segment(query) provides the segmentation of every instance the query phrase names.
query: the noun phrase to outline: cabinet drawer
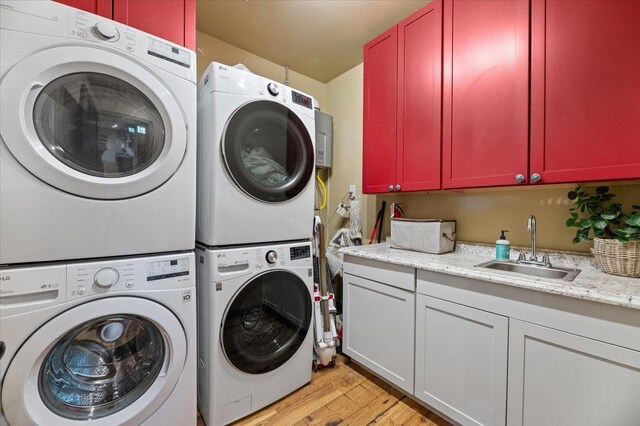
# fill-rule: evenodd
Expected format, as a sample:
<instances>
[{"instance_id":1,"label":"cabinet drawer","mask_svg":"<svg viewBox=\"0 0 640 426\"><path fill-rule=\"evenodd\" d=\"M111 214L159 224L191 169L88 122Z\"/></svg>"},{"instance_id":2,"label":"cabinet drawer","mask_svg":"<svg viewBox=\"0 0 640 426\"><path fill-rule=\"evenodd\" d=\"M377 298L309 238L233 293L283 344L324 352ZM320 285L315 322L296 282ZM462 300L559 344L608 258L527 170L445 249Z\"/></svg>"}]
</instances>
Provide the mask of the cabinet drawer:
<instances>
[{"instance_id":1,"label":"cabinet drawer","mask_svg":"<svg viewBox=\"0 0 640 426\"><path fill-rule=\"evenodd\" d=\"M415 293L351 275L345 273L343 294L344 318L344 336L343 349L345 353L361 364L407 393L412 394L414 381L414 343Z\"/></svg>"},{"instance_id":2,"label":"cabinet drawer","mask_svg":"<svg viewBox=\"0 0 640 426\"><path fill-rule=\"evenodd\" d=\"M368 279L409 291L415 291L415 269L410 267L356 257L354 256L344 255L344 273Z\"/></svg>"}]
</instances>

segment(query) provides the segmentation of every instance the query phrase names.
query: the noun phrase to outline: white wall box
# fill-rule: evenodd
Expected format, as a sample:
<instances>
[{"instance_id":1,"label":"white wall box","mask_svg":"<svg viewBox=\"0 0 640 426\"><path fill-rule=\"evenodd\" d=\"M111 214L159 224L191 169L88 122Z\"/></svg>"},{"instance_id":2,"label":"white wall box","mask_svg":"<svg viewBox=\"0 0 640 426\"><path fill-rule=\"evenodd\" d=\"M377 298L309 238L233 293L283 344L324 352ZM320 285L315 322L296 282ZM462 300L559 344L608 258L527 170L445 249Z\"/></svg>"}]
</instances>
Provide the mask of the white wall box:
<instances>
[{"instance_id":1,"label":"white wall box","mask_svg":"<svg viewBox=\"0 0 640 426\"><path fill-rule=\"evenodd\" d=\"M343 286L344 341L343 350L350 357L408 394L412 394L414 386L415 271L411 268L394 266L393 270L389 270L379 275L385 281L378 281L354 275L353 272L364 272L365 276L375 275L381 265L386 265L379 262L357 259L357 264L345 264ZM407 283L412 283L407 290Z\"/></svg>"},{"instance_id":2,"label":"white wall box","mask_svg":"<svg viewBox=\"0 0 640 426\"><path fill-rule=\"evenodd\" d=\"M459 423L477 425L504 424L506 416L508 329L508 318L457 304L418 294L416 306L416 339L415 396Z\"/></svg>"}]
</instances>

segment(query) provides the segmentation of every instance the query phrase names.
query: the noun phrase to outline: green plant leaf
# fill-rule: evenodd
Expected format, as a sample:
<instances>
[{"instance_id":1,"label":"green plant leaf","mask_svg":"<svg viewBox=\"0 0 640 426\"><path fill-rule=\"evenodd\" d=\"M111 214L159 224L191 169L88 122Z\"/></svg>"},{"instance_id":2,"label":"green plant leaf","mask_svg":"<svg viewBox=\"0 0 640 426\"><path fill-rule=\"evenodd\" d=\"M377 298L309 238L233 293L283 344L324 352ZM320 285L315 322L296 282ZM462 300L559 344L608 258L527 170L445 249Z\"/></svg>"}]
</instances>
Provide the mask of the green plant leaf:
<instances>
[{"instance_id":1,"label":"green plant leaf","mask_svg":"<svg viewBox=\"0 0 640 426\"><path fill-rule=\"evenodd\" d=\"M605 186L600 186L596 188L596 193L599 194L604 194L608 192L609 191L609 187Z\"/></svg>"},{"instance_id":2,"label":"green plant leaf","mask_svg":"<svg viewBox=\"0 0 640 426\"><path fill-rule=\"evenodd\" d=\"M616 218L618 216L619 212L615 212L610 210L606 210L599 216L603 217L601 218L607 220L612 220Z\"/></svg>"},{"instance_id":3,"label":"green plant leaf","mask_svg":"<svg viewBox=\"0 0 640 426\"><path fill-rule=\"evenodd\" d=\"M573 218L568 218L565 223L566 226L569 227L573 227L575 223L575 219Z\"/></svg>"},{"instance_id":4,"label":"green plant leaf","mask_svg":"<svg viewBox=\"0 0 640 426\"><path fill-rule=\"evenodd\" d=\"M608 226L608 222L605 220L597 220L593 222L593 226L596 228L601 230L606 228Z\"/></svg>"},{"instance_id":5,"label":"green plant leaf","mask_svg":"<svg viewBox=\"0 0 640 426\"><path fill-rule=\"evenodd\" d=\"M640 214L632 214L628 216L627 216L624 222L629 226L640 227Z\"/></svg>"},{"instance_id":6,"label":"green plant leaf","mask_svg":"<svg viewBox=\"0 0 640 426\"><path fill-rule=\"evenodd\" d=\"M571 213L570 214L573 219L577 219L578 217L578 213L573 212ZM576 209L572 209L570 210L574 210Z\"/></svg>"},{"instance_id":7,"label":"green plant leaf","mask_svg":"<svg viewBox=\"0 0 640 426\"><path fill-rule=\"evenodd\" d=\"M567 195L569 200L574 200L578 197L578 193L574 191L570 191Z\"/></svg>"}]
</instances>

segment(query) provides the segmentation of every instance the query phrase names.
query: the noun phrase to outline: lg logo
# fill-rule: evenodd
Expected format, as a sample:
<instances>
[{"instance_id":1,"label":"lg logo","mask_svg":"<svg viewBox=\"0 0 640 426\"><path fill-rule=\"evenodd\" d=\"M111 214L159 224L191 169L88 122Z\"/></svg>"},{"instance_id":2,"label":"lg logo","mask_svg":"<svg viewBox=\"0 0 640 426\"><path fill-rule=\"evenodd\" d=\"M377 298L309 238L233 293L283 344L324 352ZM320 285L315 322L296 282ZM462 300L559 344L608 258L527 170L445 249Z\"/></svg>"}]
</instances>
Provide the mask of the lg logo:
<instances>
[{"instance_id":1,"label":"lg logo","mask_svg":"<svg viewBox=\"0 0 640 426\"><path fill-rule=\"evenodd\" d=\"M2 281L7 281L11 279L11 276L1 276L0 279Z\"/></svg>"}]
</instances>

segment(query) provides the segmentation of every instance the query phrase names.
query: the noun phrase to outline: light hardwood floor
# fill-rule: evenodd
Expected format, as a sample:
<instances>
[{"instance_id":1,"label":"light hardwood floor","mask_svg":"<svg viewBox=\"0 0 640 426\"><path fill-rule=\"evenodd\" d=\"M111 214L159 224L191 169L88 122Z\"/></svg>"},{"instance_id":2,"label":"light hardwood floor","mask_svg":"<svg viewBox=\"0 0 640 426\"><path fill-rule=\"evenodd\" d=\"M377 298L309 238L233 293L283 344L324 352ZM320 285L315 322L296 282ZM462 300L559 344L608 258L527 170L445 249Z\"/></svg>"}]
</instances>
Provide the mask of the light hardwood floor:
<instances>
[{"instance_id":1,"label":"light hardwood floor","mask_svg":"<svg viewBox=\"0 0 640 426\"><path fill-rule=\"evenodd\" d=\"M359 366L350 362L347 357L339 356L336 367L323 369L313 375L311 383L267 407L235 423L234 426L264 425L284 426L289 425L411 425L450 426L448 422ZM198 415L198 426L205 426L202 418Z\"/></svg>"}]
</instances>

